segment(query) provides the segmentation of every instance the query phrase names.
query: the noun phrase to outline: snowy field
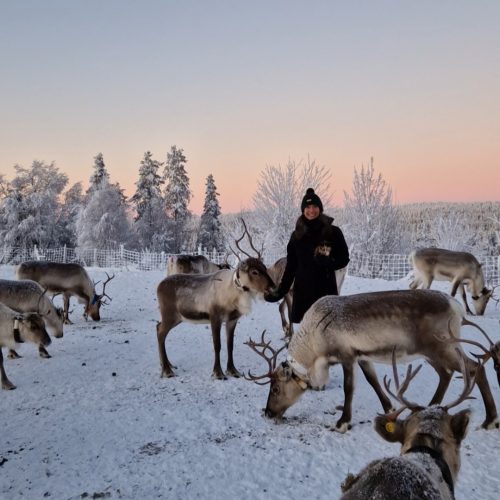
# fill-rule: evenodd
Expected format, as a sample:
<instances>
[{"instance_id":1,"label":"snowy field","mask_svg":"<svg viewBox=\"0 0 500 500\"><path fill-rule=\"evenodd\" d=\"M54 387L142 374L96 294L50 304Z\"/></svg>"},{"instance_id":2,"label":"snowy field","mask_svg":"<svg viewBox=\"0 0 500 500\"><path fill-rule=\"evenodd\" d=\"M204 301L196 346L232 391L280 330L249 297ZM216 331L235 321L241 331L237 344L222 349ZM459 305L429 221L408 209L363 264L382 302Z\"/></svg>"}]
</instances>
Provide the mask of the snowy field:
<instances>
[{"instance_id":1,"label":"snowy field","mask_svg":"<svg viewBox=\"0 0 500 500\"><path fill-rule=\"evenodd\" d=\"M336 420L335 407L343 402L341 367L331 367L331 380L325 392L307 392L299 402L287 411L287 419L279 425L262 416L261 409L265 406L268 389L242 379L212 380L213 351L209 326L182 324L172 331L167 340L168 355L176 367L177 378L161 379L154 324L159 320L155 291L163 273L115 270L116 277L106 288L114 300L101 310L102 322L84 322L81 305L73 304L73 325L66 326L64 338L54 340L48 348L52 359L40 359L35 346L24 344L18 351L24 358L4 361L7 373L17 390L0 392L0 426L3 432L0 447L0 496L1 500L54 498L59 499L101 498L236 499L330 499L340 497L340 484L348 472L356 472L372 459L399 453L399 445L384 442L372 428L373 417L381 410L377 398L362 376L358 376L353 405L353 429L342 435L328 429ZM485 415L481 398L460 404L453 412L468 406L473 409L472 426L462 445L462 466L456 488L457 500L499 499L500 430L477 430ZM239 370L263 373L265 362L242 343L250 337L257 338L264 328L279 346L281 334L277 305L257 302L249 315L241 319L236 329L235 364ZM434 371L426 364L413 383L407 396L422 403L428 401L438 382ZM343 294L408 287L407 281L393 282L346 277ZM485 317L474 319L496 340L500 339L500 309L489 304ZM491 363L486 366L495 401L500 407L500 393ZM445 402L458 394L463 382L455 377L445 398ZM14 279L13 267L0 267L0 278ZM89 269L95 281L104 277L103 269ZM479 339L479 333L466 327L462 336ZM377 365L379 376L389 372L387 366Z\"/></svg>"}]
</instances>

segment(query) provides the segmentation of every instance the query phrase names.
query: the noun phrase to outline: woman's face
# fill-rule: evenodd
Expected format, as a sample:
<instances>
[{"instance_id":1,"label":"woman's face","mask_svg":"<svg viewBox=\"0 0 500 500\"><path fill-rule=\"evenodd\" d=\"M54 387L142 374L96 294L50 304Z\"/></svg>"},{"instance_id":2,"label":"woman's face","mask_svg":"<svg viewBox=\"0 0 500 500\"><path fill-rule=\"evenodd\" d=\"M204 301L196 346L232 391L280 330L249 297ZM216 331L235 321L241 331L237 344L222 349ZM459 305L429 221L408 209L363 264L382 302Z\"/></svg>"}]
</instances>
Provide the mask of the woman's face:
<instances>
[{"instance_id":1,"label":"woman's face","mask_svg":"<svg viewBox=\"0 0 500 500\"><path fill-rule=\"evenodd\" d=\"M312 220L317 218L320 214L320 209L318 206L314 205L307 205L305 209L304 210L304 215L308 220Z\"/></svg>"}]
</instances>

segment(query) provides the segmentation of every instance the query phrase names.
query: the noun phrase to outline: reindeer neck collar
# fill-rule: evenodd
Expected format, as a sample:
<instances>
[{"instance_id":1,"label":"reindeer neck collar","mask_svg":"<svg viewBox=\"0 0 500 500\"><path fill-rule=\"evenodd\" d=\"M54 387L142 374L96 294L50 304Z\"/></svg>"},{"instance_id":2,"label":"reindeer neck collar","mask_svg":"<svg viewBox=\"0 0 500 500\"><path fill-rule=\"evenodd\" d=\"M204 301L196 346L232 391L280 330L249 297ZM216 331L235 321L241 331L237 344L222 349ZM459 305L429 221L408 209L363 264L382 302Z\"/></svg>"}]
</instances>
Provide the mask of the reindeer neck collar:
<instances>
[{"instance_id":1,"label":"reindeer neck collar","mask_svg":"<svg viewBox=\"0 0 500 500\"><path fill-rule=\"evenodd\" d=\"M233 281L237 288L238 288L244 291L245 292L249 292L250 290L249 288L243 285L242 284L239 278L239 271L240 270L236 269L233 275Z\"/></svg>"},{"instance_id":2,"label":"reindeer neck collar","mask_svg":"<svg viewBox=\"0 0 500 500\"><path fill-rule=\"evenodd\" d=\"M24 341L21 337L20 335L19 324L19 320L16 318L14 321L13 333L14 339L16 343L24 343Z\"/></svg>"},{"instance_id":3,"label":"reindeer neck collar","mask_svg":"<svg viewBox=\"0 0 500 500\"><path fill-rule=\"evenodd\" d=\"M435 450L427 446L421 445L417 445L407 450L405 454L412 453L423 453L429 455L434 461L439 468L441 472L443 479L447 485L450 491L451 496L454 500L454 487L452 475L449 467L442 457L442 454Z\"/></svg>"},{"instance_id":4,"label":"reindeer neck collar","mask_svg":"<svg viewBox=\"0 0 500 500\"><path fill-rule=\"evenodd\" d=\"M287 358L287 362L290 367L292 372L292 376L299 385L304 390L311 387L309 380L307 369L297 361L293 357L289 355Z\"/></svg>"}]
</instances>

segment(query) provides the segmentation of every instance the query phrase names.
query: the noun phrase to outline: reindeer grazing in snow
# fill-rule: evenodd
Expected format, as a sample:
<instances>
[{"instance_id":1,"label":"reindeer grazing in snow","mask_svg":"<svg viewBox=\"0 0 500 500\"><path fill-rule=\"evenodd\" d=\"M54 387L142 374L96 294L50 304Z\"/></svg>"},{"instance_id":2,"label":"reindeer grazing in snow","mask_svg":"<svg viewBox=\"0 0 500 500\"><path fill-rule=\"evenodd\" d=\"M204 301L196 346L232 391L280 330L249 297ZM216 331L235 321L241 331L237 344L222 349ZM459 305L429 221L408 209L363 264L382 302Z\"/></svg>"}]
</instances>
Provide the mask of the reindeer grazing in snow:
<instances>
[{"instance_id":1,"label":"reindeer grazing in snow","mask_svg":"<svg viewBox=\"0 0 500 500\"><path fill-rule=\"evenodd\" d=\"M388 415L380 415L375 418L374 427L378 434L387 441L401 443L401 456L374 460L356 475L348 474L341 486L343 493L342 500L354 500L368 498L376 498L382 500L391 500L399 498L408 498L438 500L454 500L454 487L460 466L460 445L466 434L470 417L470 410L463 410L453 415L448 413L450 409L467 399L475 383L462 360L462 372L464 380L464 389L456 400L444 406L423 407L408 401L403 395L421 366L413 372L411 364L408 368L405 380L400 385L395 360L393 366L396 394L390 390L390 382L384 380L386 388L402 405L398 410ZM397 418L406 408L412 413L404 419Z\"/></svg>"},{"instance_id":2,"label":"reindeer grazing in snow","mask_svg":"<svg viewBox=\"0 0 500 500\"><path fill-rule=\"evenodd\" d=\"M215 358L212 376L218 379L226 379L220 364L220 352L221 348L220 333L222 323L226 323L226 335L228 356L227 363L227 374L236 377L241 376L234 365L233 356L234 335L237 322L241 316L250 312L253 300L271 289L274 284L260 258L250 257L240 262L235 270L223 269L211 274L194 275L180 274L168 276L158 285L157 296L162 320L157 324L157 335L162 377L172 377L174 374L165 349L165 341L168 334L175 326L185 321L197 323L210 323L211 327Z\"/></svg>"},{"instance_id":3,"label":"reindeer grazing in snow","mask_svg":"<svg viewBox=\"0 0 500 500\"><path fill-rule=\"evenodd\" d=\"M415 277L409 287L413 289L420 287L429 289L433 280L448 281L452 282L451 294L454 298L459 288L467 313L472 314L468 304L464 284L471 294L474 306L477 315L483 315L489 300L494 292L486 287L481 265L472 254L465 252L452 251L438 248L423 248L412 252L409 257L410 263L413 267Z\"/></svg>"},{"instance_id":4,"label":"reindeer grazing in snow","mask_svg":"<svg viewBox=\"0 0 500 500\"><path fill-rule=\"evenodd\" d=\"M329 365L339 363L343 364L345 401L342 414L334 429L344 433L350 426L353 391L353 363L362 359L371 367L371 361L390 362L392 350L396 348L397 358L402 360L407 357L424 357L439 375L439 384L429 405L438 404L442 399L449 384L453 371L460 371L460 357L453 343L443 341L460 337L460 329L464 319L464 311L456 300L441 292L429 290L396 290L343 296L326 296L314 303L304 317L299 330L292 338L289 344L287 361L276 367L277 351L272 350L268 342L260 350L253 348L269 362L269 373L257 377L249 374L250 380L269 378L270 388L265 413L268 417L281 418L287 409L297 401L307 388L320 388L329 381ZM471 372L476 372L476 382L483 398L486 414L482 427L488 429L499 427L496 407L483 366L467 357L466 368Z\"/></svg>"},{"instance_id":5,"label":"reindeer grazing in snow","mask_svg":"<svg viewBox=\"0 0 500 500\"><path fill-rule=\"evenodd\" d=\"M0 380L2 388L10 390L15 388L6 375L3 364L3 360L2 347L14 349L16 344L28 341L41 345L48 346L51 342L50 338L46 330L44 321L40 315L35 313L30 313L20 314L0 302Z\"/></svg>"},{"instance_id":6,"label":"reindeer grazing in snow","mask_svg":"<svg viewBox=\"0 0 500 500\"><path fill-rule=\"evenodd\" d=\"M111 301L111 297L105 293L106 284L114 278L106 273L107 279L103 284L102 294L97 294L95 288L96 283L92 281L82 265L74 263L62 263L39 261L27 261L19 265L16 272L18 279L29 279L37 282L50 293L55 294L62 293L64 304L64 317L66 322L69 322L69 305L71 296L76 296L80 302L84 304L84 316L86 320L89 315L95 321L100 321L100 309L102 305L106 303L104 297L107 297Z\"/></svg>"},{"instance_id":7,"label":"reindeer grazing in snow","mask_svg":"<svg viewBox=\"0 0 500 500\"><path fill-rule=\"evenodd\" d=\"M17 281L0 279L0 302L17 312L22 313L34 312L42 316L47 328L52 333L54 337L59 338L63 337L63 314L61 309L55 307L51 299L46 295L46 291L37 283L31 280L21 280ZM39 353L41 357L50 358L50 356L42 344L39 344ZM15 350L11 349L8 355L9 358L15 358L19 357Z\"/></svg>"},{"instance_id":8,"label":"reindeer grazing in snow","mask_svg":"<svg viewBox=\"0 0 500 500\"><path fill-rule=\"evenodd\" d=\"M171 255L167 261L167 276L170 276L174 274L208 274L216 272L221 269L231 269L227 261L222 264L217 264L210 261L205 257L201 255Z\"/></svg>"}]
</instances>

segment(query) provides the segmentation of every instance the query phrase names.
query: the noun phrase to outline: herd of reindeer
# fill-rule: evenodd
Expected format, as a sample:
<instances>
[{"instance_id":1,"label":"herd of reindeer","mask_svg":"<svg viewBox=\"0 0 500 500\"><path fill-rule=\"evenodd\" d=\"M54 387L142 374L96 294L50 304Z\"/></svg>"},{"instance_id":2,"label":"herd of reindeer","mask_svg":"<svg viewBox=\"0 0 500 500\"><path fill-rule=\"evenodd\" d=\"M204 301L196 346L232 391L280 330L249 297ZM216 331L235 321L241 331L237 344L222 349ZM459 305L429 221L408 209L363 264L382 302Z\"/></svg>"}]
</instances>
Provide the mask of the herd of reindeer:
<instances>
[{"instance_id":1,"label":"herd of reindeer","mask_svg":"<svg viewBox=\"0 0 500 500\"><path fill-rule=\"evenodd\" d=\"M460 465L460 445L469 424L470 413L467 409L451 415L448 411L468 398L476 384L484 402L485 418L480 427L486 429L500 428L497 410L484 367L491 357L500 386L500 341L494 342L481 327L466 317L474 314L468 306L466 291L471 295L476 315L483 315L490 299L496 301L494 289L486 286L481 265L472 254L434 248L413 251L409 258L414 270L410 290L396 290L323 297L311 305L295 333L284 312L291 309L292 294L288 294L279 306L285 338L282 348L273 347L263 331L259 340L250 339L244 343L266 361L268 370L263 375L243 374L245 378L260 385L271 384L264 414L278 420L309 389L322 389L329 381L329 366L341 363L343 371L344 401L341 415L332 429L342 433L351 428L355 362L379 398L384 412L375 418L375 430L387 441L401 443L401 456L374 460L356 475L349 474L342 485L343 499L381 498L454 498L454 485ZM254 299L264 297L280 280L286 265L286 257L269 267L265 266L245 227L245 234L236 242L238 262L236 266L214 264L202 256L181 255L169 257L166 276L157 286L157 296L161 318L156 327L162 378L175 376L165 348L167 334L182 322L207 323L211 325L214 353L213 377L217 379L242 376L235 366L233 356L234 334L238 319L250 311ZM56 337L63 337L63 323L68 323L70 297L75 296L84 306L84 316L96 321L100 320L100 307L112 298L104 290L114 276L107 274L100 293L82 265L29 260L16 268L16 280L0 280L0 372L2 389L15 389L5 372L1 347L9 348L8 357L19 357L15 350L19 343L29 341L38 345L40 356L51 357L46 349L51 341L46 328ZM439 382L428 406L410 402L404 394L422 366L415 370L409 365L404 380L400 382L396 362L423 357L438 374ZM463 391L452 403L441 404L454 372L460 372L463 378ZM378 381L373 362L392 363L393 378L384 377L384 390ZM475 327L489 344L460 338L463 325ZM220 360L222 323L226 325L227 367L223 372ZM451 295L430 289L433 280L446 280L452 282ZM472 344L482 352L472 358L463 353L462 343ZM239 244L246 233L255 257L244 251ZM53 296L63 295L63 308L54 307ZM346 269L337 271L339 294ZM278 356L286 348L286 360L278 364ZM463 301L463 307L454 297L458 291ZM399 417L405 409L411 411L405 419ZM389 396L400 406L396 409Z\"/></svg>"}]
</instances>

